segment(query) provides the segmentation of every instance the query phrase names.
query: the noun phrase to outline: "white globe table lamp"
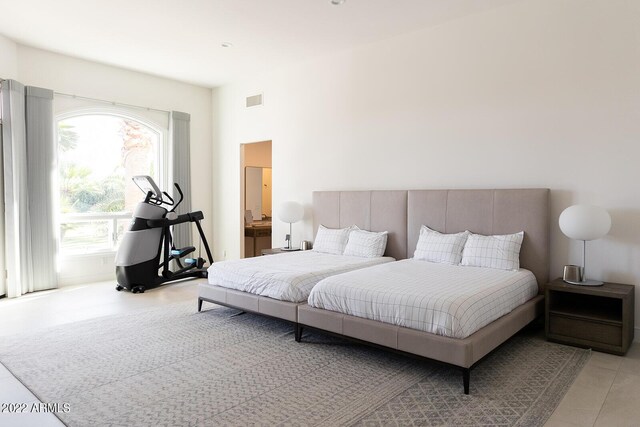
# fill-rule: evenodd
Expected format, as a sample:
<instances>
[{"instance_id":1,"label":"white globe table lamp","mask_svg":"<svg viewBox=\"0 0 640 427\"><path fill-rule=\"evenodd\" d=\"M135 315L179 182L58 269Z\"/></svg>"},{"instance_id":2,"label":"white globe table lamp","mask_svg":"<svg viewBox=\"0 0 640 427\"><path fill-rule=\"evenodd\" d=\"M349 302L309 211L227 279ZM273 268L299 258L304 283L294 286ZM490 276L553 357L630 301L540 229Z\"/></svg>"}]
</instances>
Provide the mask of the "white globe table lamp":
<instances>
[{"instance_id":1,"label":"white globe table lamp","mask_svg":"<svg viewBox=\"0 0 640 427\"><path fill-rule=\"evenodd\" d=\"M292 224L299 221L303 219L304 213L304 209L302 205L296 202L292 201L285 201L280 207L278 214L280 220L286 223L289 223L290 228L289 232L286 236L286 240L287 246L281 249L286 250L294 250L291 244Z\"/></svg>"},{"instance_id":2,"label":"white globe table lamp","mask_svg":"<svg viewBox=\"0 0 640 427\"><path fill-rule=\"evenodd\" d=\"M583 241L583 252L582 281L567 281L568 283L586 286L600 286L604 282L586 279L586 241L594 240L604 237L609 231L611 227L611 218L608 212L604 208L587 205L573 205L562 212L559 218L559 225L562 232L569 238Z\"/></svg>"}]
</instances>

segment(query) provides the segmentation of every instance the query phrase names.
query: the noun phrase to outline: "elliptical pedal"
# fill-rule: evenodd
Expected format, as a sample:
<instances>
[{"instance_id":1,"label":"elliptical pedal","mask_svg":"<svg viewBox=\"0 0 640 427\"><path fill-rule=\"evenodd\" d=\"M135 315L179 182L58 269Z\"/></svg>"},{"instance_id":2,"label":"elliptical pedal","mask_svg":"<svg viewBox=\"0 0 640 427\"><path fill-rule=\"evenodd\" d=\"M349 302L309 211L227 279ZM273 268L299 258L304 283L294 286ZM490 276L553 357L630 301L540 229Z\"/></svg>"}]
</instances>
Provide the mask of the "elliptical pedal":
<instances>
[{"instance_id":1,"label":"elliptical pedal","mask_svg":"<svg viewBox=\"0 0 640 427\"><path fill-rule=\"evenodd\" d=\"M171 256L174 258L181 258L195 251L195 247L191 246L190 246L178 249L172 249L171 252Z\"/></svg>"}]
</instances>

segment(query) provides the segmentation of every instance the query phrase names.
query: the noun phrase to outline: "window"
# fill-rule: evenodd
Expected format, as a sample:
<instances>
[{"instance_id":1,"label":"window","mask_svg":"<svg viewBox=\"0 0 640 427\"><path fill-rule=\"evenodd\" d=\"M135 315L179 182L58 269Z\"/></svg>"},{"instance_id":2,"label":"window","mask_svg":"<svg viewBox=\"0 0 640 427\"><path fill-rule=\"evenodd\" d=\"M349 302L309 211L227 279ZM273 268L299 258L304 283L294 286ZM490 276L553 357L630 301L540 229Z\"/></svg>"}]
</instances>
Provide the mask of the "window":
<instances>
[{"instance_id":1,"label":"window","mask_svg":"<svg viewBox=\"0 0 640 427\"><path fill-rule=\"evenodd\" d=\"M163 134L161 130L133 118L109 113L69 115L57 121L58 179L59 199L59 234L60 254L65 255L96 253L116 250L119 242L131 219L133 209L144 196L130 178L136 175L149 175L159 183L163 182L160 175L163 170L162 141Z\"/></svg>"}]
</instances>

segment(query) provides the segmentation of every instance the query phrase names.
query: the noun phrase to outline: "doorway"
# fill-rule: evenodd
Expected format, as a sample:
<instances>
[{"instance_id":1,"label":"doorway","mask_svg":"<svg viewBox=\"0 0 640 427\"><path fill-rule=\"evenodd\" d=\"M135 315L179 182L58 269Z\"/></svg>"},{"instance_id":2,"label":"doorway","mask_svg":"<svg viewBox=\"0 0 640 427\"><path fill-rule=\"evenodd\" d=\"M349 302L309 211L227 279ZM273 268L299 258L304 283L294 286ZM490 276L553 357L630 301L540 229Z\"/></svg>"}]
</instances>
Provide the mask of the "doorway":
<instances>
[{"instance_id":1,"label":"doorway","mask_svg":"<svg viewBox=\"0 0 640 427\"><path fill-rule=\"evenodd\" d=\"M263 250L270 249L272 245L272 141L267 141L241 144L241 201L240 212L242 220L241 235L241 257L246 258L261 255Z\"/></svg>"}]
</instances>

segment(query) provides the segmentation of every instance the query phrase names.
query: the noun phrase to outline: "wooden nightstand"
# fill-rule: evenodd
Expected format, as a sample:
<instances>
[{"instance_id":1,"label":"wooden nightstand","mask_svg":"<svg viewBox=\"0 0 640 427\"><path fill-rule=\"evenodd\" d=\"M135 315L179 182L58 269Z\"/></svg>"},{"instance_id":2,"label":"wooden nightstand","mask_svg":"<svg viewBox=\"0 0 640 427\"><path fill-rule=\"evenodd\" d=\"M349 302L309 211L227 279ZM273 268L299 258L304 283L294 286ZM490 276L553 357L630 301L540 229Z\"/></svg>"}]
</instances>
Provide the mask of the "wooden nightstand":
<instances>
[{"instance_id":1,"label":"wooden nightstand","mask_svg":"<svg viewBox=\"0 0 640 427\"><path fill-rule=\"evenodd\" d=\"M298 248L290 250L284 250L281 248L272 248L268 249L262 249L261 251L261 255L271 255L275 254L292 252L301 251Z\"/></svg>"},{"instance_id":2,"label":"wooden nightstand","mask_svg":"<svg viewBox=\"0 0 640 427\"><path fill-rule=\"evenodd\" d=\"M625 354L633 340L634 332L634 292L635 286L626 284L608 283L598 287L589 287L567 284L560 279L556 279L545 286L545 328L547 340L556 342L590 348L594 350L621 355Z\"/></svg>"}]
</instances>

